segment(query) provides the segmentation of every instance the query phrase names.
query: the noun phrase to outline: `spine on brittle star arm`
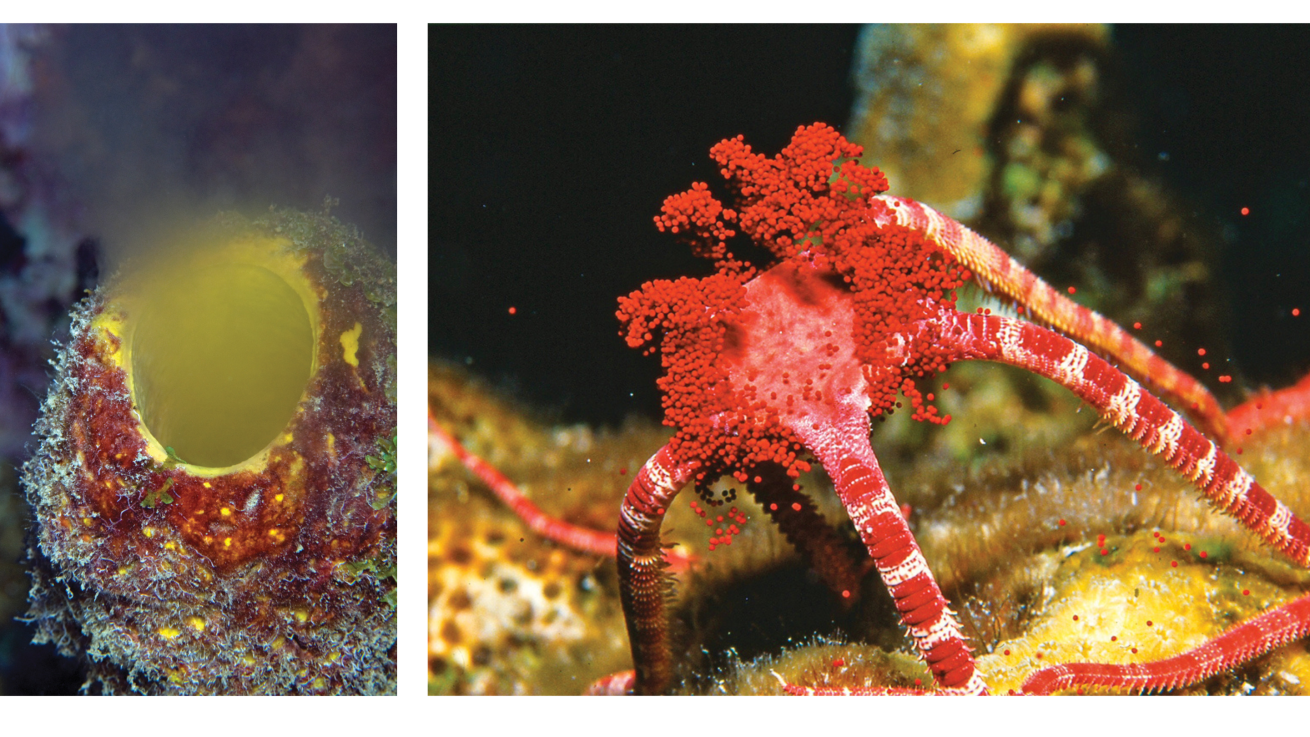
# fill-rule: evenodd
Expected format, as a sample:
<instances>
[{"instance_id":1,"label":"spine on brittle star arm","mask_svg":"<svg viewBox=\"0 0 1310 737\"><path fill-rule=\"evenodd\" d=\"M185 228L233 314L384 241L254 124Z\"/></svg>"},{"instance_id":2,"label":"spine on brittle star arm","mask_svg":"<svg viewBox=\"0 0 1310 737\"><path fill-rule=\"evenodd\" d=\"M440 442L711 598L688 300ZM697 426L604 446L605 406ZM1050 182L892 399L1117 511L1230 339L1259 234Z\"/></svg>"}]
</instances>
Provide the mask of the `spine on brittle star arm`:
<instances>
[{"instance_id":1,"label":"spine on brittle star arm","mask_svg":"<svg viewBox=\"0 0 1310 737\"><path fill-rule=\"evenodd\" d=\"M1144 692L1174 689L1197 683L1219 672L1228 670L1281 646L1310 634L1310 596L1304 596L1229 629L1201 646L1175 656L1150 663L1118 665L1090 663L1070 663L1043 669L1030 676L1021 687L1024 694L1046 694L1079 686L1105 687L1119 690Z\"/></svg>"},{"instance_id":2,"label":"spine on brittle star arm","mask_svg":"<svg viewBox=\"0 0 1310 737\"><path fill-rule=\"evenodd\" d=\"M1062 384L1097 410L1102 417L1185 476L1218 508L1232 516L1299 565L1310 566L1310 528L1256 482L1216 444L1130 378L1078 344L1045 328L1004 317L954 314L948 333L962 352L961 357L997 361L1024 368Z\"/></svg>"},{"instance_id":3,"label":"spine on brittle star arm","mask_svg":"<svg viewBox=\"0 0 1310 737\"><path fill-rule=\"evenodd\" d=\"M885 203L895 215L898 224L921 231L930 240L970 269L988 289L998 292L1010 302L1022 305L1036 321L1049 326L1117 362L1130 374L1181 407L1187 408L1204 430L1225 443L1232 439L1227 418L1210 392L1193 378L1163 359L1107 318L1072 301L1054 289L989 241L956 221L921 203L903 198L883 195L877 198Z\"/></svg>"},{"instance_id":4,"label":"spine on brittle star arm","mask_svg":"<svg viewBox=\"0 0 1310 737\"><path fill-rule=\"evenodd\" d=\"M621 599L626 618L636 675L633 691L644 694L663 693L672 682L672 666L664 605L670 593L671 583L665 574L666 558L660 539L661 523L679 489L690 480L694 468L688 463L678 463L666 444L645 463L629 488L620 511L617 551Z\"/></svg>"},{"instance_id":5,"label":"spine on brittle star arm","mask_svg":"<svg viewBox=\"0 0 1310 737\"><path fill-rule=\"evenodd\" d=\"M946 691L964 694L985 694L986 686L976 668L958 625L951 612L880 471L870 464L848 455L824 466L837 469L834 478L837 490L893 599L901 618L939 685Z\"/></svg>"}]
</instances>

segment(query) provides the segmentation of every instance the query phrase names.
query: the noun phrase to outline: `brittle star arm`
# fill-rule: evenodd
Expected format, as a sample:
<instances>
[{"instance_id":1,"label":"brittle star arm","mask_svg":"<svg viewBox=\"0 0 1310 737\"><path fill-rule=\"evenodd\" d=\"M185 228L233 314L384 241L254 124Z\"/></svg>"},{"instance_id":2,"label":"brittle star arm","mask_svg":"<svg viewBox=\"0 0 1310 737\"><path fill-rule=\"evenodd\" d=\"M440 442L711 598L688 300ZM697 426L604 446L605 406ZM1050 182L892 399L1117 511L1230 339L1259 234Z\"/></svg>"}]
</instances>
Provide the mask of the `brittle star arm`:
<instances>
[{"instance_id":1,"label":"brittle star arm","mask_svg":"<svg viewBox=\"0 0 1310 737\"><path fill-rule=\"evenodd\" d=\"M1216 508L1235 518L1299 566L1310 567L1310 528L1281 502L1274 498L1223 450L1140 385L1083 346L1040 326L1001 316L954 313L943 318L944 339L960 350L960 358L996 361L1023 368L1060 383L1095 409L1102 417L1189 479Z\"/></svg>"},{"instance_id":2,"label":"brittle star arm","mask_svg":"<svg viewBox=\"0 0 1310 737\"><path fill-rule=\"evenodd\" d=\"M1096 409L1107 420L1191 480L1214 505L1236 519L1297 564L1307 568L1310 563L1310 528L1265 490L1228 455L1142 387L1079 344L1042 327L1005 317L952 313L932 327L943 331L941 339L959 351L957 359L991 360L1023 368L1060 383ZM1131 690L1157 690L1191 684L1310 633L1310 597L1303 597L1234 627L1216 639L1190 651L1153 663L1118 665L1084 663L1056 666L1035 673L1022 687L1025 693L1046 693L1080 684ZM789 694L848 693L844 690L806 688L783 683ZM883 689L861 689L857 693L885 693Z\"/></svg>"},{"instance_id":3,"label":"brittle star arm","mask_svg":"<svg viewBox=\"0 0 1310 737\"><path fill-rule=\"evenodd\" d=\"M1038 671L1025 680L1021 690L1025 694L1040 695L1084 685L1139 692L1174 689L1198 683L1213 675L1264 654L1275 648L1310 634L1310 595L1306 595L1230 628L1217 637L1179 655L1148 663L1119 665L1092 663L1070 663L1049 667Z\"/></svg>"},{"instance_id":4,"label":"brittle star arm","mask_svg":"<svg viewBox=\"0 0 1310 737\"><path fill-rule=\"evenodd\" d=\"M428 424L429 436L435 442L448 448L464 466L485 483L501 501L505 504L536 533L548 539L578 551L613 558L617 552L617 542L614 534L587 529L555 518L542 511L511 481L483 459L468 450L436 422L429 409ZM666 551L668 562L675 569L685 569L690 561L689 556L675 551Z\"/></svg>"},{"instance_id":5,"label":"brittle star arm","mask_svg":"<svg viewBox=\"0 0 1310 737\"><path fill-rule=\"evenodd\" d=\"M621 600L627 625L635 670L634 692L640 694L663 693L672 682L672 660L669 643L665 604L670 595L671 583L664 573L666 566L660 536L662 519L678 492L692 477L694 469L690 464L677 462L666 444L646 462L635 477L621 506L618 530L617 558Z\"/></svg>"},{"instance_id":6,"label":"brittle star arm","mask_svg":"<svg viewBox=\"0 0 1310 737\"><path fill-rule=\"evenodd\" d=\"M908 631L945 693L985 693L986 687L976 670L965 641L888 487L867 440L869 431L867 416L861 413L858 420L812 432L805 440L832 475L835 487L892 596ZM662 693L672 682L672 665L665 607L669 587L660 558L660 523L679 488L689 480L695 469L677 465L666 445L647 462L630 488L620 515L618 562L621 594L636 671L634 690L638 693Z\"/></svg>"},{"instance_id":7,"label":"brittle star arm","mask_svg":"<svg viewBox=\"0 0 1310 737\"><path fill-rule=\"evenodd\" d=\"M1126 372L1178 406L1188 409L1205 432L1226 444L1232 439L1228 421L1213 395L1199 382L1156 354L1109 319L1068 299L985 238L932 208L916 201L882 194L877 199L888 205L900 225L914 229L969 268L987 289L1024 308L1036 322L1050 327L1123 366Z\"/></svg>"},{"instance_id":8,"label":"brittle star arm","mask_svg":"<svg viewBox=\"0 0 1310 737\"><path fill-rule=\"evenodd\" d=\"M1021 686L1020 695L1045 695L1082 686L1103 687L1132 692L1145 692L1171 690L1192 685L1310 634L1310 595L1306 595L1230 628L1217 637L1183 653L1153 662L1128 664L1068 663L1044 668L1030 675ZM787 695L936 695L942 692L917 689L807 687L791 684L774 672Z\"/></svg>"},{"instance_id":9,"label":"brittle star arm","mask_svg":"<svg viewBox=\"0 0 1310 737\"><path fill-rule=\"evenodd\" d=\"M870 431L868 414L846 414L842 422L823 425L798 425L799 434L833 479L836 491L873 559L879 575L892 596L901 619L943 694L984 695L988 688L977 670L959 626L901 512L868 441Z\"/></svg>"}]
</instances>

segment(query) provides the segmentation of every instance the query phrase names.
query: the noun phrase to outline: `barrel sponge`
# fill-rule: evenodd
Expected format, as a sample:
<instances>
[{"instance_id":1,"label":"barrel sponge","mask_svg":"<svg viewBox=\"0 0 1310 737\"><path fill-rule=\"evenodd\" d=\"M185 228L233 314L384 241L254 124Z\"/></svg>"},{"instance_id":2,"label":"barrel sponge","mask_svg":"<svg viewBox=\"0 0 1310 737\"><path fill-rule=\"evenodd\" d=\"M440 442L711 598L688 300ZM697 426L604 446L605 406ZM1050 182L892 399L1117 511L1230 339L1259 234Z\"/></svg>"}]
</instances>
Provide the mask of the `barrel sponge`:
<instances>
[{"instance_id":1,"label":"barrel sponge","mask_svg":"<svg viewBox=\"0 0 1310 737\"><path fill-rule=\"evenodd\" d=\"M36 426L38 448L22 472L36 524L27 553L32 570L31 611L37 642L53 642L66 655L86 658L90 674L84 690L111 693L386 693L395 691L395 525L396 331L395 265L331 215L273 210L255 221L228 213L178 235L130 265L73 308L70 338L54 362L57 373Z\"/></svg>"}]
</instances>

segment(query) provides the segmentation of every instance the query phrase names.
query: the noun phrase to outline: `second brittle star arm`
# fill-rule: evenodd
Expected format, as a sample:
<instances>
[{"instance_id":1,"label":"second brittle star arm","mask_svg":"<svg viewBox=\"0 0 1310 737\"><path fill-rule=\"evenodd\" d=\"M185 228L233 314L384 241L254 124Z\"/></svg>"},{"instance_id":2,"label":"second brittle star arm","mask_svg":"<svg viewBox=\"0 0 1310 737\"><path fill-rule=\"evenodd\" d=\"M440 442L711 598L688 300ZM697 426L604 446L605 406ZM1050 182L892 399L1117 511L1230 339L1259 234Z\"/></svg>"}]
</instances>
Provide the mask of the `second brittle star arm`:
<instances>
[{"instance_id":1,"label":"second brittle star arm","mask_svg":"<svg viewBox=\"0 0 1310 737\"><path fill-rule=\"evenodd\" d=\"M1142 387L1079 344L1042 327L1002 316L947 314L930 330L940 330L939 340L956 351L955 360L991 360L1023 368L1060 383L1095 408L1108 421L1192 481L1209 500L1300 566L1310 565L1310 528L1267 492L1228 455ZM1166 689L1191 684L1239 664L1310 632L1310 597L1303 597L1228 630L1223 635L1185 653L1156 662L1124 665L1089 663L1066 664L1037 672L1023 686L1024 693L1048 693L1080 684L1136 691ZM862 535L869 525L861 520L870 516L891 519L889 514L878 514L879 502L854 503L842 494ZM881 475L842 461L839 478L853 472L852 488L874 487ZM787 694L838 693L832 690L817 690L783 683ZM909 558L893 579L909 580L918 571ZM896 534L883 532L884 546L895 545ZM879 545L872 545L871 553L879 559ZM807 443L820 447L824 444L807 438ZM889 588L896 592L894 580L887 580Z\"/></svg>"},{"instance_id":2,"label":"second brittle star arm","mask_svg":"<svg viewBox=\"0 0 1310 737\"><path fill-rule=\"evenodd\" d=\"M666 566L660 536L662 520L680 489L691 479L694 470L690 463L678 463L666 444L642 466L634 479L621 506L618 533L617 555L621 597L635 666L634 692L648 694L664 692L672 682L672 661L668 637L665 603L670 594L671 582L665 574Z\"/></svg>"},{"instance_id":3,"label":"second brittle star arm","mask_svg":"<svg viewBox=\"0 0 1310 737\"><path fill-rule=\"evenodd\" d=\"M1174 689L1198 683L1215 674L1264 654L1279 646L1310 635L1310 595L1306 595L1232 627L1219 636L1183 653L1154 662L1135 664L1069 663L1041 669L1024 681L1022 693L1032 695L1048 694L1079 686L1106 687L1124 691L1143 692Z\"/></svg>"},{"instance_id":4,"label":"second brittle star arm","mask_svg":"<svg viewBox=\"0 0 1310 737\"><path fill-rule=\"evenodd\" d=\"M847 426L829 427L804 433L805 440L830 470L837 490L894 601L901 618L943 693L986 694L986 687L976 668L958 625L932 575L883 476L867 440L868 418L862 413ZM621 588L636 672L634 690L639 693L663 693L672 682L672 662L665 609L669 586L659 557L661 521L679 489L695 472L689 464L677 465L667 445L645 464L630 488L622 508L619 532L619 569Z\"/></svg>"},{"instance_id":5,"label":"second brittle star arm","mask_svg":"<svg viewBox=\"0 0 1310 737\"><path fill-rule=\"evenodd\" d=\"M1278 647L1310 635L1310 595L1306 595L1232 627L1219 636L1185 652L1153 662L1122 664L1080 662L1063 664L1040 669L1025 680L1019 693L1023 695L1049 695L1060 691L1084 686L1143 693L1172 690L1196 684L1212 676L1265 654ZM788 683L775 672L786 695L936 695L943 692L918 689L867 687L861 688L808 687Z\"/></svg>"},{"instance_id":6,"label":"second brittle star arm","mask_svg":"<svg viewBox=\"0 0 1310 737\"><path fill-rule=\"evenodd\" d=\"M500 500L504 503L537 534L572 549L611 558L616 556L617 545L615 535L584 528L555 518L542 511L511 481L485 460L468 450L434 420L429 409L428 425L429 435L449 448L462 464L487 485ZM687 556L675 551L665 551L669 564L677 569L685 569L690 562Z\"/></svg>"},{"instance_id":7,"label":"second brittle star arm","mask_svg":"<svg viewBox=\"0 0 1310 737\"><path fill-rule=\"evenodd\" d=\"M917 230L972 271L985 287L1024 309L1033 319L1093 349L1102 356L1119 363L1125 371L1176 405L1188 410L1205 432L1227 445L1232 437L1227 418L1212 394L1199 382L1156 354L1113 321L1068 299L982 236L930 207L916 201L887 195L876 197L888 206L899 224Z\"/></svg>"},{"instance_id":8,"label":"second brittle star arm","mask_svg":"<svg viewBox=\"0 0 1310 737\"><path fill-rule=\"evenodd\" d=\"M1023 368L1060 383L1094 408L1101 416L1187 478L1217 508L1231 516L1301 567L1310 567L1310 528L1281 502L1274 498L1222 449L1140 385L1079 344L1040 326L1000 316L956 313L950 316L945 339L962 352L961 358L991 360Z\"/></svg>"}]
</instances>

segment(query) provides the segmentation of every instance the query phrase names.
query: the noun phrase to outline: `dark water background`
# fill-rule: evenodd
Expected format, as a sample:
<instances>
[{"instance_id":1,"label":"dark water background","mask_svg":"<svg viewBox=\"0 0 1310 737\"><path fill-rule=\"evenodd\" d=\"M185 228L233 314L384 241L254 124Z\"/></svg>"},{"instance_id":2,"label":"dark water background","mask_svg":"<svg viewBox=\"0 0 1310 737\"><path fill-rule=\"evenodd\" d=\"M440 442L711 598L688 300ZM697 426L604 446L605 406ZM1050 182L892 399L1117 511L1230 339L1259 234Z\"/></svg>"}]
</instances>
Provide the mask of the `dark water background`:
<instances>
[{"instance_id":1,"label":"dark water background","mask_svg":"<svg viewBox=\"0 0 1310 737\"><path fill-rule=\"evenodd\" d=\"M658 362L627 348L618 336L614 301L648 279L707 274L708 267L650 222L665 197L699 181L721 181L706 156L713 142L741 133L759 151L775 154L799 125L821 120L842 129L852 110L850 71L857 27L654 27L508 27L436 26L430 32L430 354L459 362L565 420L614 424L630 413L659 417ZM1305 27L1129 26L1113 30L1115 104L1135 117L1136 164L1145 175L1159 178L1191 205L1190 223L1223 234L1221 277L1232 311L1230 343L1237 376L1251 386L1288 384L1310 369L1310 318L1290 319L1291 307L1310 310L1310 94L1310 30Z\"/></svg>"}]
</instances>

